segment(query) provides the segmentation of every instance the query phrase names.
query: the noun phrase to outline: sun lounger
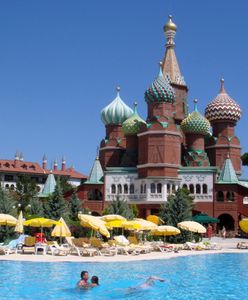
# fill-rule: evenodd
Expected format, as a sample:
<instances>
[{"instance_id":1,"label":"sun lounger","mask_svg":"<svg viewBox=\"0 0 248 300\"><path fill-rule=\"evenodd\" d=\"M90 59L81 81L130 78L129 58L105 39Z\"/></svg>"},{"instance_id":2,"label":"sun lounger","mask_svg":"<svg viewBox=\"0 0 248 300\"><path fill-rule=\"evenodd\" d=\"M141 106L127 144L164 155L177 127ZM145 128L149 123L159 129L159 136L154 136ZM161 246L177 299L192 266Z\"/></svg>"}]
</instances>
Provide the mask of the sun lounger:
<instances>
[{"instance_id":1,"label":"sun lounger","mask_svg":"<svg viewBox=\"0 0 248 300\"><path fill-rule=\"evenodd\" d=\"M237 244L237 248L240 249L248 249L248 242L240 242Z\"/></svg>"},{"instance_id":2,"label":"sun lounger","mask_svg":"<svg viewBox=\"0 0 248 300\"><path fill-rule=\"evenodd\" d=\"M30 252L34 254L35 252L35 248L36 238L34 237L26 237L24 241L24 245L22 247L22 252L23 254L27 252L30 253Z\"/></svg>"}]
</instances>

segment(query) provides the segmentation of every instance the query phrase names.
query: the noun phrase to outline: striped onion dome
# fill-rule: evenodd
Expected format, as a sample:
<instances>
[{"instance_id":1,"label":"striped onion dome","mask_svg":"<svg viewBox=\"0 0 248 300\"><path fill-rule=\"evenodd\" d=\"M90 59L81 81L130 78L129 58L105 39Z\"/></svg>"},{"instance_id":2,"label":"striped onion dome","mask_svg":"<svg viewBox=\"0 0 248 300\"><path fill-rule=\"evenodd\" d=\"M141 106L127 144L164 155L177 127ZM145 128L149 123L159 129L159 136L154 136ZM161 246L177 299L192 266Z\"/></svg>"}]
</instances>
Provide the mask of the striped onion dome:
<instances>
[{"instance_id":1,"label":"striped onion dome","mask_svg":"<svg viewBox=\"0 0 248 300\"><path fill-rule=\"evenodd\" d=\"M211 122L211 121L222 120L227 120L236 122L240 119L242 111L238 103L229 96L226 92L224 88L224 79L221 79L221 88L219 93L216 98L211 101L207 106L205 110L205 115L207 119Z\"/></svg>"},{"instance_id":2,"label":"striped onion dome","mask_svg":"<svg viewBox=\"0 0 248 300\"><path fill-rule=\"evenodd\" d=\"M129 135L136 135L140 132L142 124L146 124L146 123L139 115L137 111L137 102L135 102L134 105L134 111L131 117L130 117L125 121L123 122L122 127L123 132L126 136Z\"/></svg>"},{"instance_id":3,"label":"striped onion dome","mask_svg":"<svg viewBox=\"0 0 248 300\"><path fill-rule=\"evenodd\" d=\"M101 118L103 122L105 125L114 124L121 124L128 118L133 114L133 110L122 101L119 94L120 89L121 88L117 87L117 95L115 99L101 111Z\"/></svg>"},{"instance_id":4,"label":"striped onion dome","mask_svg":"<svg viewBox=\"0 0 248 300\"><path fill-rule=\"evenodd\" d=\"M194 111L190 114L183 120L181 124L181 128L184 133L187 133L207 135L210 133L210 127L211 129L210 123L207 119L198 112L197 105L197 101L195 98L194 103Z\"/></svg>"},{"instance_id":5,"label":"striped onion dome","mask_svg":"<svg viewBox=\"0 0 248 300\"><path fill-rule=\"evenodd\" d=\"M147 103L160 102L166 102L173 103L175 98L175 94L174 90L167 79L165 78L164 78L161 67L161 63L160 65L160 69L158 77L154 80L150 87L146 90L145 95L145 100Z\"/></svg>"}]
</instances>

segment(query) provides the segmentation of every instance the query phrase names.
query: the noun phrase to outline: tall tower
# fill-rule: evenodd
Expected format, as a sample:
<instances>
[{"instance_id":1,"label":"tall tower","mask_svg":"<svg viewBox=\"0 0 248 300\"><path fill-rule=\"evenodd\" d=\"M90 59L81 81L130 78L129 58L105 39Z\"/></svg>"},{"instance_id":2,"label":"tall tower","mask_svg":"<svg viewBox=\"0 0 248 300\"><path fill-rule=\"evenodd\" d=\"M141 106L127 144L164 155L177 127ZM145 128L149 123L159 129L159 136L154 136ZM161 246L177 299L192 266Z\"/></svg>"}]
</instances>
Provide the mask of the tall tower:
<instances>
[{"instance_id":1,"label":"tall tower","mask_svg":"<svg viewBox=\"0 0 248 300\"><path fill-rule=\"evenodd\" d=\"M133 110L128 106L124 103L120 97L120 89L121 88L117 87L117 95L115 99L107 106L101 111L101 118L104 124L106 129L106 134L105 139L103 139L100 145L99 156L101 164L104 169L107 167L116 167L120 166L122 156L125 151L126 147L126 139L122 130L122 123L127 119L133 114Z\"/></svg>"},{"instance_id":2,"label":"tall tower","mask_svg":"<svg viewBox=\"0 0 248 300\"><path fill-rule=\"evenodd\" d=\"M143 131L138 134L139 142L139 161L138 170L140 178L151 177L162 177L177 178L181 160L181 141L182 137L180 127L176 125L174 120L175 110L174 102L175 98L174 90L168 81L163 75L161 67L158 76L147 90L145 93L145 101L147 102L148 112L147 125L143 127Z\"/></svg>"},{"instance_id":3,"label":"tall tower","mask_svg":"<svg viewBox=\"0 0 248 300\"><path fill-rule=\"evenodd\" d=\"M241 152L241 148L239 140L235 135L235 127L241 116L241 109L238 103L235 102L226 92L224 86L224 79L221 79L221 86L220 91L216 98L211 101L207 106L205 110L205 116L210 122L213 128L213 132L212 137L207 140L206 148L210 161L211 165L216 166L222 168L225 159L228 155L231 160L235 170L237 174L241 174L241 161L240 156Z\"/></svg>"},{"instance_id":4,"label":"tall tower","mask_svg":"<svg viewBox=\"0 0 248 300\"><path fill-rule=\"evenodd\" d=\"M174 117L177 125L179 125L183 119L187 116L187 104L188 88L180 71L175 52L175 44L174 39L176 34L177 28L176 24L172 22L172 16L169 16L169 20L164 27L164 32L167 40L165 45L166 49L165 56L163 62L162 69L164 77L168 79L175 92L175 99L174 103L175 107L175 115Z\"/></svg>"},{"instance_id":5,"label":"tall tower","mask_svg":"<svg viewBox=\"0 0 248 300\"><path fill-rule=\"evenodd\" d=\"M204 167L209 166L209 160L207 155L205 151L205 143L204 141L206 136L210 134L210 124L208 120L200 114L197 108L197 98L194 101L194 111L186 118L182 121L181 126L182 130L186 136L186 152L183 159L183 165L191 167Z\"/></svg>"}]
</instances>

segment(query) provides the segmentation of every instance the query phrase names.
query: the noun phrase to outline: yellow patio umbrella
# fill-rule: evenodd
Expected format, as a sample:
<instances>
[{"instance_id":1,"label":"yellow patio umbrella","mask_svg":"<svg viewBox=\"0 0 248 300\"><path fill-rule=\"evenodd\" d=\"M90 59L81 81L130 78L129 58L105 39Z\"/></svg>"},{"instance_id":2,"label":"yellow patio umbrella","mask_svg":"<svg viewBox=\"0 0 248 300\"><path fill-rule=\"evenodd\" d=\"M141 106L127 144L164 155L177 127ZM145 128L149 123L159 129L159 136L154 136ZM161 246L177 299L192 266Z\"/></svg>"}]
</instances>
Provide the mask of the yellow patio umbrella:
<instances>
[{"instance_id":1,"label":"yellow patio umbrella","mask_svg":"<svg viewBox=\"0 0 248 300\"><path fill-rule=\"evenodd\" d=\"M184 221L179 223L178 222L177 226L182 229L185 230L197 233L206 233L206 228L204 226L197 222L193 221Z\"/></svg>"},{"instance_id":2,"label":"yellow patio umbrella","mask_svg":"<svg viewBox=\"0 0 248 300\"><path fill-rule=\"evenodd\" d=\"M163 221L163 220L156 215L150 215L148 216L147 216L146 220L154 223L157 225L165 223Z\"/></svg>"},{"instance_id":3,"label":"yellow patio umbrella","mask_svg":"<svg viewBox=\"0 0 248 300\"><path fill-rule=\"evenodd\" d=\"M56 225L53 230L51 234L51 236L58 237L70 237L71 235L70 229L69 228L63 218L61 217L59 221L59 224Z\"/></svg>"},{"instance_id":4,"label":"yellow patio umbrella","mask_svg":"<svg viewBox=\"0 0 248 300\"><path fill-rule=\"evenodd\" d=\"M23 224L23 215L22 211L20 211L17 221L17 223L15 228L15 232L20 233L20 234L23 233L24 229Z\"/></svg>"},{"instance_id":5,"label":"yellow patio umbrella","mask_svg":"<svg viewBox=\"0 0 248 300\"><path fill-rule=\"evenodd\" d=\"M127 219L123 217L123 216L115 214L108 214L110 215L105 215L99 218L102 220L106 222L115 221L117 220L124 221Z\"/></svg>"},{"instance_id":6,"label":"yellow patio umbrella","mask_svg":"<svg viewBox=\"0 0 248 300\"><path fill-rule=\"evenodd\" d=\"M153 235L160 236L166 236L177 235L181 233L181 231L177 228L173 226L165 225L161 225L163 226L158 226L157 229L151 231L152 236Z\"/></svg>"},{"instance_id":7,"label":"yellow patio umbrella","mask_svg":"<svg viewBox=\"0 0 248 300\"><path fill-rule=\"evenodd\" d=\"M135 231L141 230L141 224L138 222L134 220L130 220L132 221L127 221L123 222L122 226L123 226L124 229L129 230L137 230Z\"/></svg>"},{"instance_id":8,"label":"yellow patio umbrella","mask_svg":"<svg viewBox=\"0 0 248 300\"><path fill-rule=\"evenodd\" d=\"M17 222L17 219L14 217L8 214L0 214L0 226L16 226Z\"/></svg>"},{"instance_id":9,"label":"yellow patio umbrella","mask_svg":"<svg viewBox=\"0 0 248 300\"><path fill-rule=\"evenodd\" d=\"M248 219L246 218L242 219L239 223L239 225L242 231L246 233L248 233Z\"/></svg>"},{"instance_id":10,"label":"yellow patio umbrella","mask_svg":"<svg viewBox=\"0 0 248 300\"><path fill-rule=\"evenodd\" d=\"M141 230L149 231L151 230L155 230L158 226L152 222L146 220L141 218L137 218L133 220L141 225L140 231Z\"/></svg>"},{"instance_id":11,"label":"yellow patio umbrella","mask_svg":"<svg viewBox=\"0 0 248 300\"><path fill-rule=\"evenodd\" d=\"M106 222L105 222L99 218L95 217L95 216L83 214L79 214L78 217L81 222L79 223L83 226L88 227L94 230L99 232L103 235L107 237L110 237L110 234L106 226Z\"/></svg>"},{"instance_id":12,"label":"yellow patio umbrella","mask_svg":"<svg viewBox=\"0 0 248 300\"><path fill-rule=\"evenodd\" d=\"M106 222L106 227L110 229L115 228L123 228L123 223L127 222L126 221L126 219L122 220L115 220Z\"/></svg>"},{"instance_id":13,"label":"yellow patio umbrella","mask_svg":"<svg viewBox=\"0 0 248 300\"><path fill-rule=\"evenodd\" d=\"M35 227L40 227L42 232L44 227L48 228L54 226L52 225L56 225L60 224L59 222L51 219L43 218L32 218L34 219L26 220L23 224L24 226Z\"/></svg>"}]
</instances>

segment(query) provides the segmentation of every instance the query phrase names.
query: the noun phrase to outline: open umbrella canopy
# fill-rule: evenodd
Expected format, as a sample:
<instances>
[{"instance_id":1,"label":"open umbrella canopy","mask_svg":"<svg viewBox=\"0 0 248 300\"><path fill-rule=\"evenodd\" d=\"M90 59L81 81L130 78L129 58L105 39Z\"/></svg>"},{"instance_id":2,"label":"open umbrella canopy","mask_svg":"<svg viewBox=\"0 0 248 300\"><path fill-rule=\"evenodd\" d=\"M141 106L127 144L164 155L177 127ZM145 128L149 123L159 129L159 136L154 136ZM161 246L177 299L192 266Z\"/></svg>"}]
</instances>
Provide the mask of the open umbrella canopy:
<instances>
[{"instance_id":1,"label":"open umbrella canopy","mask_svg":"<svg viewBox=\"0 0 248 300\"><path fill-rule=\"evenodd\" d=\"M102 220L101 219L91 215L81 214L79 214L78 217L80 221L80 224L85 227L88 227L96 231L100 232L103 236L110 237L110 234L106 226L106 223Z\"/></svg>"},{"instance_id":2,"label":"open umbrella canopy","mask_svg":"<svg viewBox=\"0 0 248 300\"><path fill-rule=\"evenodd\" d=\"M51 226L56 225L60 224L59 222L51 219L41 218L32 218L34 219L26 220L23 224L24 226L37 227L53 227Z\"/></svg>"},{"instance_id":3,"label":"open umbrella canopy","mask_svg":"<svg viewBox=\"0 0 248 300\"><path fill-rule=\"evenodd\" d=\"M182 229L185 230L197 233L206 233L206 228L199 223L198 223L194 221L184 221L179 223L178 222L177 226Z\"/></svg>"},{"instance_id":4,"label":"open umbrella canopy","mask_svg":"<svg viewBox=\"0 0 248 300\"><path fill-rule=\"evenodd\" d=\"M141 230L141 224L138 222L134 220L130 221L127 221L123 222L122 227L123 228L127 230Z\"/></svg>"},{"instance_id":5,"label":"open umbrella canopy","mask_svg":"<svg viewBox=\"0 0 248 300\"><path fill-rule=\"evenodd\" d=\"M162 219L161 221L161 217L160 219L157 215L151 215L147 216L146 220L152 222L157 225L162 224L164 223Z\"/></svg>"},{"instance_id":6,"label":"open umbrella canopy","mask_svg":"<svg viewBox=\"0 0 248 300\"><path fill-rule=\"evenodd\" d=\"M70 237L71 235L70 229L69 228L63 218L61 217L59 221L60 224L57 224L54 228L51 234L52 236L57 237Z\"/></svg>"},{"instance_id":7,"label":"open umbrella canopy","mask_svg":"<svg viewBox=\"0 0 248 300\"><path fill-rule=\"evenodd\" d=\"M181 233L181 231L177 228L173 226L165 225L161 226L158 226L157 229L151 231L152 236L153 235L162 236L166 236L177 235Z\"/></svg>"},{"instance_id":8,"label":"open umbrella canopy","mask_svg":"<svg viewBox=\"0 0 248 300\"><path fill-rule=\"evenodd\" d=\"M200 214L193 216L192 220L196 222L204 224L213 223L219 223L219 219L211 217L206 214Z\"/></svg>"},{"instance_id":9,"label":"open umbrella canopy","mask_svg":"<svg viewBox=\"0 0 248 300\"><path fill-rule=\"evenodd\" d=\"M108 221L106 223L106 227L110 229L115 228L123 228L123 223L127 222L126 221L126 219L122 220L118 220Z\"/></svg>"},{"instance_id":10,"label":"open umbrella canopy","mask_svg":"<svg viewBox=\"0 0 248 300\"><path fill-rule=\"evenodd\" d=\"M248 218L246 218L242 219L239 223L239 225L242 231L246 233L248 233Z\"/></svg>"},{"instance_id":11,"label":"open umbrella canopy","mask_svg":"<svg viewBox=\"0 0 248 300\"><path fill-rule=\"evenodd\" d=\"M106 222L114 221L119 220L125 221L127 219L123 217L123 216L115 214L110 214L112 215L105 215L99 218L102 220Z\"/></svg>"},{"instance_id":12,"label":"open umbrella canopy","mask_svg":"<svg viewBox=\"0 0 248 300\"><path fill-rule=\"evenodd\" d=\"M23 233L24 230L23 225L23 215L22 211L20 211L17 221L16 227L15 228L15 232L22 233Z\"/></svg>"},{"instance_id":13,"label":"open umbrella canopy","mask_svg":"<svg viewBox=\"0 0 248 300\"><path fill-rule=\"evenodd\" d=\"M123 228L127 229L128 230L146 231L151 230L155 230L157 227L157 225L152 222L142 219L136 218L138 219L136 219L129 221L123 222Z\"/></svg>"},{"instance_id":14,"label":"open umbrella canopy","mask_svg":"<svg viewBox=\"0 0 248 300\"><path fill-rule=\"evenodd\" d=\"M8 214L0 214L0 226L16 226L17 222L17 219L14 217Z\"/></svg>"}]
</instances>

